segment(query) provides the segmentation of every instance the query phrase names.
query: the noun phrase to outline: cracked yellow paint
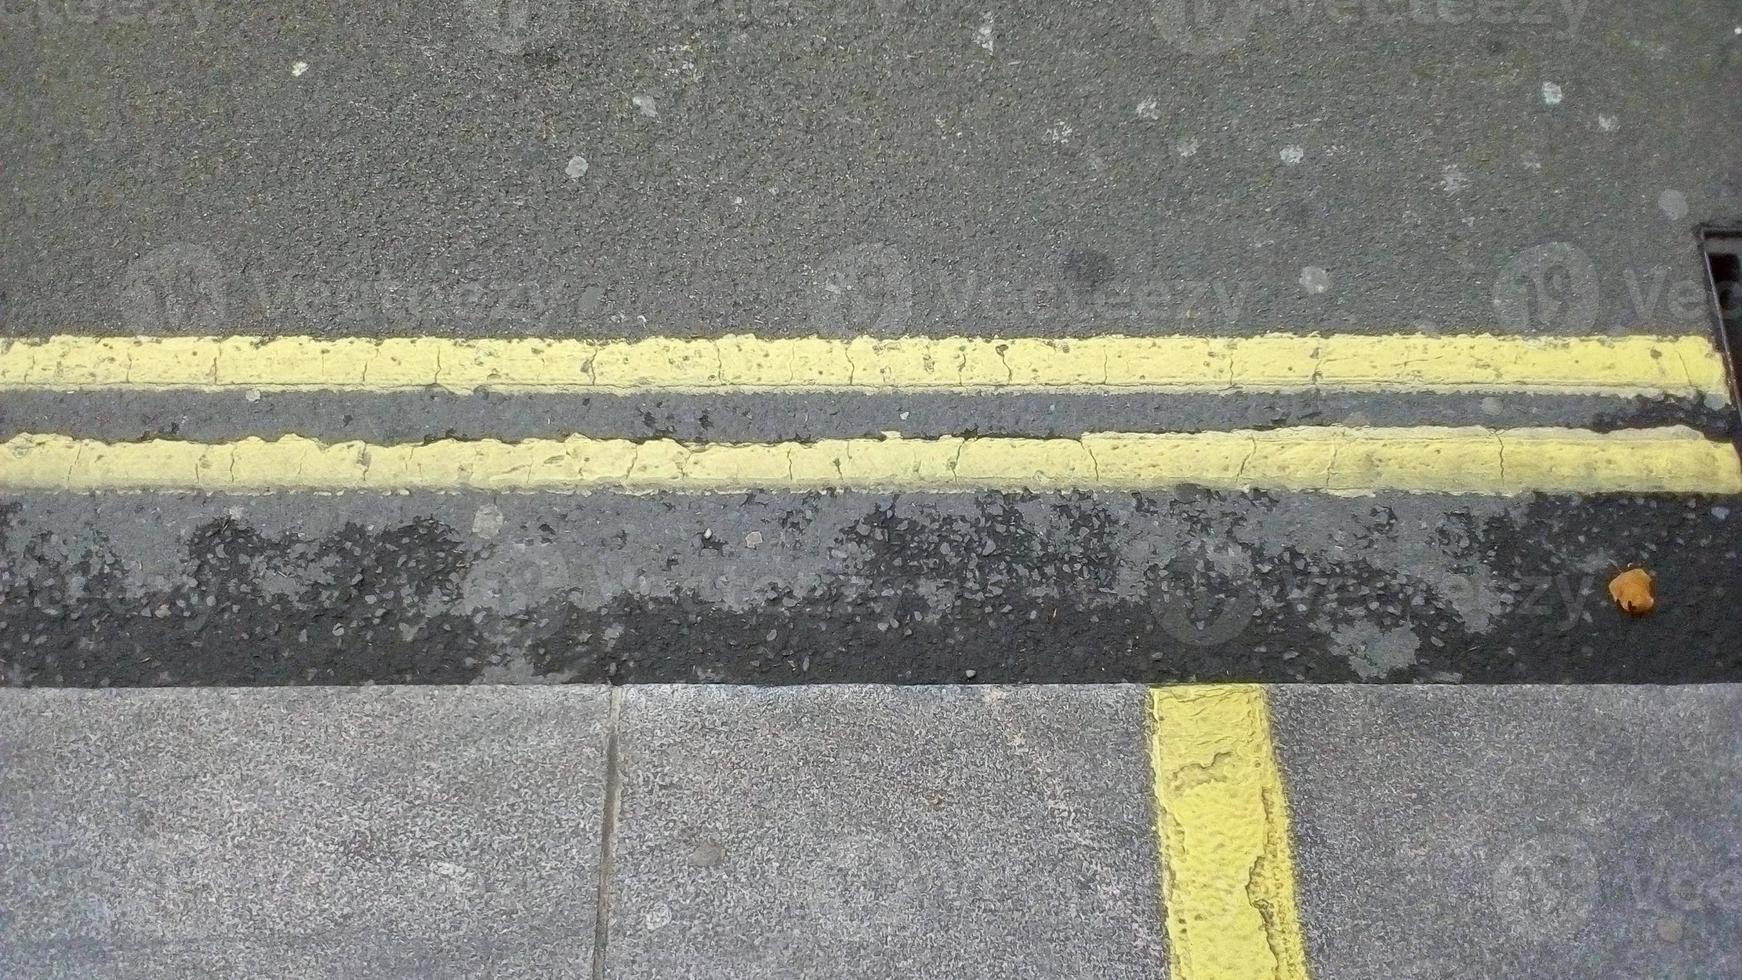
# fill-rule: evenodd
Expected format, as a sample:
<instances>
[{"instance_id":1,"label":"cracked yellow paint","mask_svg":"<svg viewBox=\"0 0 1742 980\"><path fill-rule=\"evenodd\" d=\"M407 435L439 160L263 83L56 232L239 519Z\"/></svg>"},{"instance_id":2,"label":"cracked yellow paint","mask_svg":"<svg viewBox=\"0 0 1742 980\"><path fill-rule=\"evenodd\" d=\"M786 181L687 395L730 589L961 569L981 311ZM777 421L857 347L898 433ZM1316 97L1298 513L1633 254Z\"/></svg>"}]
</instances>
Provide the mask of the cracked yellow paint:
<instances>
[{"instance_id":1,"label":"cracked yellow paint","mask_svg":"<svg viewBox=\"0 0 1742 980\"><path fill-rule=\"evenodd\" d=\"M445 439L413 444L324 443L298 436L209 444L157 439L115 444L52 434L22 434L0 444L0 490L201 490L217 492L450 490L684 492L838 489L959 492L982 490L1145 490L1183 485L1357 494L1383 490L1456 493L1625 492L1742 493L1742 467L1734 447L1679 427L1599 433L1574 429L1356 428L1331 426L1181 434L1095 433L1076 438L863 438L757 444L597 439L581 436L513 442Z\"/></svg>"},{"instance_id":2,"label":"cracked yellow paint","mask_svg":"<svg viewBox=\"0 0 1742 980\"><path fill-rule=\"evenodd\" d=\"M1269 334L1249 337L923 338L761 338L743 334L698 340L658 337L632 341L515 339L246 337L109 337L73 336L0 340L0 390L403 390L435 387L466 393L483 387L520 392L633 391L815 391L850 390L1033 391L1088 389L1214 393L1239 391L1498 392L1698 396L1729 400L1723 361L1708 339L1698 336L1571 337Z\"/></svg>"},{"instance_id":3,"label":"cracked yellow paint","mask_svg":"<svg viewBox=\"0 0 1742 980\"><path fill-rule=\"evenodd\" d=\"M1151 691L1151 747L1170 973L1173 980L1306 980L1308 973L1297 904L1293 855L1284 787L1273 743L1267 701L1260 686L1211 686L1156 688Z\"/></svg>"}]
</instances>

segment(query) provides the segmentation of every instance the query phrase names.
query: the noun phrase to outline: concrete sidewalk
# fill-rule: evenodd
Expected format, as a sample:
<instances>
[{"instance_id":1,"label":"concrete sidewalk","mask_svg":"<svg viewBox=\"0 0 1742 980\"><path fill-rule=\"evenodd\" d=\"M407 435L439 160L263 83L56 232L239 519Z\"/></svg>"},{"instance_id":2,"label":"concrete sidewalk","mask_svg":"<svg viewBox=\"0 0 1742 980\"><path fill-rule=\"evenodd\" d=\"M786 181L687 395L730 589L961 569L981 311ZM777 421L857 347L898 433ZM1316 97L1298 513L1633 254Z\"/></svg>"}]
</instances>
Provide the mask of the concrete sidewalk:
<instances>
[{"instance_id":1,"label":"concrete sidewalk","mask_svg":"<svg viewBox=\"0 0 1742 980\"><path fill-rule=\"evenodd\" d=\"M1193 885L1158 839L1158 792L1165 829L1186 821L1150 759L1153 700L1216 690L1121 687L813 687L778 689L651 686L0 691L0 977L1165 977L1253 975L1216 972L1204 951L1218 923L1171 930L1162 896ZM1286 786L1300 936L1312 977L1351 978L1742 976L1742 688L1298 687L1267 689L1272 755ZM1222 779L1220 757L1201 768L1201 783ZM1162 759L1162 770L1185 771L1190 760Z\"/></svg>"}]
</instances>

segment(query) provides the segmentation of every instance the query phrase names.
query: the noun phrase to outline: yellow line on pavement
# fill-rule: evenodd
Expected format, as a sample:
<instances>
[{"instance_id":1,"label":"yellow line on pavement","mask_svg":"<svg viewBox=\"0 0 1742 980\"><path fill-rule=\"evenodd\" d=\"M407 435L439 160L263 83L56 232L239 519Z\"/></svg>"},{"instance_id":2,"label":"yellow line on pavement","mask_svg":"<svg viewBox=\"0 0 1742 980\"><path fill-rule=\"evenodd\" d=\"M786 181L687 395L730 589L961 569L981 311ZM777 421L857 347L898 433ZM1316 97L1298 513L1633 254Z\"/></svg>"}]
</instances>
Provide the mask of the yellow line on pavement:
<instances>
[{"instance_id":1,"label":"yellow line on pavement","mask_svg":"<svg viewBox=\"0 0 1742 980\"><path fill-rule=\"evenodd\" d=\"M810 443L700 444L572 437L514 442L445 439L413 444L324 443L298 436L210 444L158 439L116 444L51 434L23 434L0 444L0 490L202 490L218 492L434 490L692 492L837 489L942 491L1009 490L1143 490L1191 484L1217 488L1360 493L1382 490L1498 494L1529 492L1742 492L1742 465L1733 446L1678 427L1599 433L1574 429L1358 428L1329 426L1178 434L1108 433L1053 439L986 437L829 439Z\"/></svg>"},{"instance_id":2,"label":"yellow line on pavement","mask_svg":"<svg viewBox=\"0 0 1742 980\"><path fill-rule=\"evenodd\" d=\"M1250 337L1104 336L1071 339L962 337L877 339L774 338L734 335L705 339L654 338L631 341L525 339L61 336L0 341L0 390L325 390L390 391L435 387L466 393L481 388L532 392L621 391L1004 391L1082 389L1197 392L1338 390L1380 392L1508 392L1729 397L1723 361L1709 340L1700 336L1536 337L1478 334L1443 336L1270 334Z\"/></svg>"},{"instance_id":3,"label":"yellow line on pavement","mask_svg":"<svg viewBox=\"0 0 1742 980\"><path fill-rule=\"evenodd\" d=\"M1268 706L1261 687L1240 685L1158 688L1151 691L1152 757L1171 978L1179 980L1306 980L1308 974L1295 889L1295 873L1287 804L1272 737Z\"/></svg>"}]
</instances>

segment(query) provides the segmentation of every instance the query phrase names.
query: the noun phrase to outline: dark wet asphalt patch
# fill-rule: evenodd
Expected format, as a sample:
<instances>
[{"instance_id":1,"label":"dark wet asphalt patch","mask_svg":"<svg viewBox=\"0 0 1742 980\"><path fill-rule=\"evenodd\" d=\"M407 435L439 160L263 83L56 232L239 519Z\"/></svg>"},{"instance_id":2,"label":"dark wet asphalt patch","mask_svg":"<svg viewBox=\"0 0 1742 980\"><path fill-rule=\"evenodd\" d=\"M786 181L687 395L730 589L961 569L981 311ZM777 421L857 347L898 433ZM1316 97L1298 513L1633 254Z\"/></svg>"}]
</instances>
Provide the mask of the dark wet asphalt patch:
<instances>
[{"instance_id":1,"label":"dark wet asphalt patch","mask_svg":"<svg viewBox=\"0 0 1742 980\"><path fill-rule=\"evenodd\" d=\"M396 520L264 529L218 510L182 537L174 576L144 577L116 545L79 553L14 504L5 511L7 567L0 580L0 668L7 684L91 686L602 682L884 683L1185 681L1678 682L1742 680L1742 629L1730 609L1740 582L1733 501L1666 497L1536 498L1502 507L1397 496L1356 501L1187 491L1164 496L998 495L943 500L757 495L698 517L696 498L568 501L562 513L540 498L495 498L467 528L440 507L405 504ZM1631 563L1647 566L1658 579L1659 611L1638 621L1617 613L1605 594L1608 575ZM624 507L669 526L657 542L636 525L612 525L594 506ZM585 589L583 571L627 583L604 596ZM716 530L722 514L739 513L764 531ZM585 527L597 540L554 561L548 549L569 546ZM1269 520L1300 528L1301 541L1276 540ZM517 538L495 527L510 510ZM831 560L814 564L818 540Z\"/></svg>"}]
</instances>

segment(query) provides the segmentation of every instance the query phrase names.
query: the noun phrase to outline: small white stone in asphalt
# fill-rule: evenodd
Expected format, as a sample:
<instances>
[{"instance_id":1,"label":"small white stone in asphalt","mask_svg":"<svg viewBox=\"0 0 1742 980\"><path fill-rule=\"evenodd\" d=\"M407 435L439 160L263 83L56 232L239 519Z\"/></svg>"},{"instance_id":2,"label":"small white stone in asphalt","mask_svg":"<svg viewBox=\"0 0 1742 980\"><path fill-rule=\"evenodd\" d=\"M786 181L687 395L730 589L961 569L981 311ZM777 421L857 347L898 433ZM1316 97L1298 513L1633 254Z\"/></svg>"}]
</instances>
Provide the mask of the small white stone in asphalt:
<instances>
[{"instance_id":1,"label":"small white stone in asphalt","mask_svg":"<svg viewBox=\"0 0 1742 980\"><path fill-rule=\"evenodd\" d=\"M1598 124L1600 129L1605 132L1613 132L1617 130L1620 124L1617 116L1609 114L1598 114Z\"/></svg>"},{"instance_id":2,"label":"small white stone in asphalt","mask_svg":"<svg viewBox=\"0 0 1742 980\"><path fill-rule=\"evenodd\" d=\"M1469 179L1456 164L1450 164L1442 168L1442 175L1441 186L1444 192L1450 195L1458 194L1468 185Z\"/></svg>"},{"instance_id":3,"label":"small white stone in asphalt","mask_svg":"<svg viewBox=\"0 0 1742 980\"><path fill-rule=\"evenodd\" d=\"M1545 105L1552 106L1560 104L1563 100L1563 91L1560 85L1553 82L1544 81L1541 87L1541 96Z\"/></svg>"},{"instance_id":4,"label":"small white stone in asphalt","mask_svg":"<svg viewBox=\"0 0 1742 980\"><path fill-rule=\"evenodd\" d=\"M1296 145L1290 145L1282 148L1279 154L1281 161L1288 165L1295 165L1300 163L1304 158L1304 149Z\"/></svg>"},{"instance_id":5,"label":"small white stone in asphalt","mask_svg":"<svg viewBox=\"0 0 1742 980\"><path fill-rule=\"evenodd\" d=\"M1686 197L1682 192L1672 189L1666 189L1658 196L1658 205L1661 211L1668 219L1678 221L1686 217L1689 209Z\"/></svg>"},{"instance_id":6,"label":"small white stone in asphalt","mask_svg":"<svg viewBox=\"0 0 1742 980\"><path fill-rule=\"evenodd\" d=\"M565 167L565 174L572 179L577 179L583 176L588 172L589 166L588 162L584 156L577 155L570 158Z\"/></svg>"},{"instance_id":7,"label":"small white stone in asphalt","mask_svg":"<svg viewBox=\"0 0 1742 980\"><path fill-rule=\"evenodd\" d=\"M1178 145L1178 152L1181 157L1190 157L1196 154L1201 146L1197 139L1188 139L1181 141Z\"/></svg>"},{"instance_id":8,"label":"small white stone in asphalt","mask_svg":"<svg viewBox=\"0 0 1742 980\"><path fill-rule=\"evenodd\" d=\"M975 43L989 53L993 53L995 49L994 24L994 15L990 12L984 12L981 21L975 32Z\"/></svg>"},{"instance_id":9,"label":"small white stone in asphalt","mask_svg":"<svg viewBox=\"0 0 1742 980\"><path fill-rule=\"evenodd\" d=\"M244 397L247 402L252 403L258 402L261 397L261 392L257 389L250 388L244 393Z\"/></svg>"},{"instance_id":10,"label":"small white stone in asphalt","mask_svg":"<svg viewBox=\"0 0 1742 980\"><path fill-rule=\"evenodd\" d=\"M1312 294L1322 294L1329 290L1331 281L1328 271L1322 267L1314 266L1307 266L1302 268L1301 274L1298 281L1305 290Z\"/></svg>"},{"instance_id":11,"label":"small white stone in asphalt","mask_svg":"<svg viewBox=\"0 0 1742 980\"><path fill-rule=\"evenodd\" d=\"M298 61L291 66L290 70L293 77L300 77L308 70L309 66L306 62Z\"/></svg>"},{"instance_id":12,"label":"small white stone in asphalt","mask_svg":"<svg viewBox=\"0 0 1742 980\"><path fill-rule=\"evenodd\" d=\"M1140 102L1136 108L1136 113L1140 118L1148 120L1159 120L1161 116L1158 101L1154 99L1147 99Z\"/></svg>"},{"instance_id":13,"label":"small white stone in asphalt","mask_svg":"<svg viewBox=\"0 0 1742 980\"><path fill-rule=\"evenodd\" d=\"M484 504L475 511L472 527L474 533L488 539L494 539L501 530L505 522L505 517L501 510L493 504Z\"/></svg>"},{"instance_id":14,"label":"small white stone in asphalt","mask_svg":"<svg viewBox=\"0 0 1742 980\"><path fill-rule=\"evenodd\" d=\"M752 531L747 533L744 539L744 544L747 549L755 549L763 543L764 538L762 532L758 531Z\"/></svg>"},{"instance_id":15,"label":"small white stone in asphalt","mask_svg":"<svg viewBox=\"0 0 1742 980\"><path fill-rule=\"evenodd\" d=\"M1726 520L1730 513L1730 509L1722 505L1711 507L1711 513L1714 518L1720 521Z\"/></svg>"},{"instance_id":16,"label":"small white stone in asphalt","mask_svg":"<svg viewBox=\"0 0 1742 980\"><path fill-rule=\"evenodd\" d=\"M631 103L639 110L640 114L648 118L658 118L657 107L653 96L645 94L639 94L632 97Z\"/></svg>"}]
</instances>

